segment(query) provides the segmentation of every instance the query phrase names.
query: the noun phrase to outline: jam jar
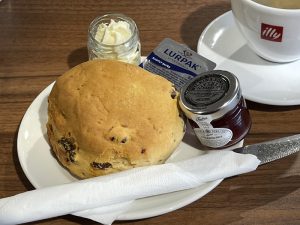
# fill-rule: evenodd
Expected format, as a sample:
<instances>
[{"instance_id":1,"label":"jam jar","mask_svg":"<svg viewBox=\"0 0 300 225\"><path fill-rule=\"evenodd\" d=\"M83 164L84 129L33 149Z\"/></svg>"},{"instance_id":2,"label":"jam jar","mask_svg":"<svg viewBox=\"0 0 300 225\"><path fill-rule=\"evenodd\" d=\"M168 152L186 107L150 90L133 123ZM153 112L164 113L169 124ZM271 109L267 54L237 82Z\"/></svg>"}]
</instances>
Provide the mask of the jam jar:
<instances>
[{"instance_id":1,"label":"jam jar","mask_svg":"<svg viewBox=\"0 0 300 225\"><path fill-rule=\"evenodd\" d=\"M213 71L205 72L194 78L184 85L181 91L179 104L181 108L186 115L196 135L202 144L211 148L224 148L235 144L242 140L250 130L251 124L251 118L244 99L241 93L241 90L238 78L228 71L216 70Z\"/></svg>"}]
</instances>

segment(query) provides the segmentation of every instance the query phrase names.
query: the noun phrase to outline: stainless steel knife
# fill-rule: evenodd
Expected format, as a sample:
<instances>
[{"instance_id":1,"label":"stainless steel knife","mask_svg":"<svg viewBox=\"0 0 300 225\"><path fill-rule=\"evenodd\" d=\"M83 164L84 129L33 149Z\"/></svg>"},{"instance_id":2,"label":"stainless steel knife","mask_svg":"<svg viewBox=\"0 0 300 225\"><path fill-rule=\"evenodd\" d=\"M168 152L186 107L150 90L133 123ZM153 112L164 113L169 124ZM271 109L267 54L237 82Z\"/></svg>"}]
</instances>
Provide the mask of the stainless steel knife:
<instances>
[{"instance_id":1,"label":"stainless steel knife","mask_svg":"<svg viewBox=\"0 0 300 225\"><path fill-rule=\"evenodd\" d=\"M246 146L244 147L234 149L233 151L237 153L246 154L250 154L254 155L261 161L260 165L279 159L287 156L297 152L300 150L300 134L296 135L295 135L274 140Z\"/></svg>"}]
</instances>

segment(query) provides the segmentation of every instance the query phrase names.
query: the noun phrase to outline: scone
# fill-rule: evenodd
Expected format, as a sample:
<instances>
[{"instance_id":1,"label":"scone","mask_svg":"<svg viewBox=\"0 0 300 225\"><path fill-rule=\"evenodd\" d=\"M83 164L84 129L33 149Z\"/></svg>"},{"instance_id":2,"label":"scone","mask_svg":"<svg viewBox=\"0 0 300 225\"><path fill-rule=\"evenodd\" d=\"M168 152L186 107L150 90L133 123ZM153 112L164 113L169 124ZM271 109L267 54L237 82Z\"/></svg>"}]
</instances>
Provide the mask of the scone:
<instances>
[{"instance_id":1,"label":"scone","mask_svg":"<svg viewBox=\"0 0 300 225\"><path fill-rule=\"evenodd\" d=\"M87 178L121 171L136 167L163 163L171 154L182 140L185 126L178 105L178 95L171 82L160 76L151 73L137 66L113 60L93 60L76 66L58 78L48 98L48 115L47 132L52 149L60 163L74 175L80 178Z\"/></svg>"}]
</instances>

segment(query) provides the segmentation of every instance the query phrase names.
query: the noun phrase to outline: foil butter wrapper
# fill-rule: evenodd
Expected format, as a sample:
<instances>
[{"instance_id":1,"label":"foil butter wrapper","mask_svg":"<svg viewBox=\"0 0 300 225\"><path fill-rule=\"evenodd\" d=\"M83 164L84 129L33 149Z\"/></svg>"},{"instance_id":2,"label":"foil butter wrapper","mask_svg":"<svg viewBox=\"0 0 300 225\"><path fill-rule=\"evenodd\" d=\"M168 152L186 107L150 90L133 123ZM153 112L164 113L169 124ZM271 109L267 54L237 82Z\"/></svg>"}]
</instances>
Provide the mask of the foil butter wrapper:
<instances>
[{"instance_id":1,"label":"foil butter wrapper","mask_svg":"<svg viewBox=\"0 0 300 225\"><path fill-rule=\"evenodd\" d=\"M174 84L177 90L180 90L185 83L190 80L204 72L213 70L216 66L216 64L208 59L198 54L185 45L178 43L171 39L166 38L154 49L140 65L144 69L156 74L160 75L164 77Z\"/></svg>"}]
</instances>

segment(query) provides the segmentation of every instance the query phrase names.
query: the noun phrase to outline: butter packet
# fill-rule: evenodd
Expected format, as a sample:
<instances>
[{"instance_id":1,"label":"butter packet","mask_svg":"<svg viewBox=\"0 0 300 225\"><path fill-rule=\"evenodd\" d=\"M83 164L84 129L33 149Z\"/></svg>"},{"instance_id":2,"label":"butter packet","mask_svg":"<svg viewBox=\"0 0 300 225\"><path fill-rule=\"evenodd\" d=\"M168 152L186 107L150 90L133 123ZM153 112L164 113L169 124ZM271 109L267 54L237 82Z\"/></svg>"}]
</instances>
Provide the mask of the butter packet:
<instances>
[{"instance_id":1,"label":"butter packet","mask_svg":"<svg viewBox=\"0 0 300 225\"><path fill-rule=\"evenodd\" d=\"M216 64L193 51L185 45L178 43L171 39L166 38L154 49L139 66L153 73L160 75L164 77L174 84L177 90L180 90L183 85L189 80L202 73L212 70L216 67Z\"/></svg>"}]
</instances>

